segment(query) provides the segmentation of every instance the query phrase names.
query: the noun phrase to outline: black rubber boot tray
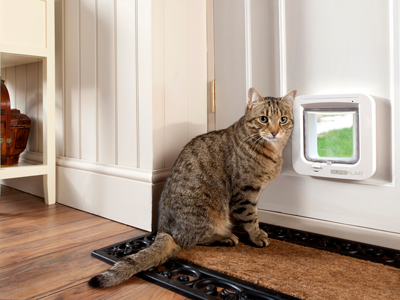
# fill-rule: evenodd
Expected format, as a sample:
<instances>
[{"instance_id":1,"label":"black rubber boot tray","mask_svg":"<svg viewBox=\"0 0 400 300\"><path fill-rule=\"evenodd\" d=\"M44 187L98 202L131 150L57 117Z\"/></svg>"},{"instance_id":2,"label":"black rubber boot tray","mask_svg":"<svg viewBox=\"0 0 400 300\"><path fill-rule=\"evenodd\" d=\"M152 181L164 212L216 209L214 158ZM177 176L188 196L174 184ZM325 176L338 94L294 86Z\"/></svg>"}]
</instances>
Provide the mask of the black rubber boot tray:
<instances>
[{"instance_id":1,"label":"black rubber boot tray","mask_svg":"<svg viewBox=\"0 0 400 300\"><path fill-rule=\"evenodd\" d=\"M178 259L173 259L161 266L136 274L138 277L161 286L191 299L220 299L239 300L244 299L267 300L299 299L294 297L255 285L221 273L201 267L191 263ZM155 232L114 244L92 252L92 256L112 265L127 255L135 253L149 246L153 243L156 233Z\"/></svg>"},{"instance_id":2,"label":"black rubber boot tray","mask_svg":"<svg viewBox=\"0 0 400 300\"><path fill-rule=\"evenodd\" d=\"M149 281L192 299L227 299L231 300L250 299L268 299L272 300L285 299L299 299L294 297L278 292L208 269L196 265L179 259L173 259L163 265L137 274L142 279ZM326 236L281 227L267 224L260 224L260 228L266 231L271 238L285 241L305 246L333 252L357 258L385 264L400 268L400 251ZM155 238L156 232L154 232L93 251L91 255L112 265L126 256L137 252L151 245Z\"/></svg>"}]
</instances>

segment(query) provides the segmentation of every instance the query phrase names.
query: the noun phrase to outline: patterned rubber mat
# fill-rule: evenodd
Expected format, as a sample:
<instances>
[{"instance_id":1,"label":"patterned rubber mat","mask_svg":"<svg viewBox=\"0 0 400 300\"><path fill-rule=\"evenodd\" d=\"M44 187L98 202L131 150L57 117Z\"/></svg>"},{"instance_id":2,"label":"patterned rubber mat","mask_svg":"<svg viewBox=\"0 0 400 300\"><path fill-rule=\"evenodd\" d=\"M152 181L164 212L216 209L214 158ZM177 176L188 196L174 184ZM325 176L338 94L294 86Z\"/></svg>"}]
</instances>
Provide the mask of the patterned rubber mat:
<instances>
[{"instance_id":1,"label":"patterned rubber mat","mask_svg":"<svg viewBox=\"0 0 400 300\"><path fill-rule=\"evenodd\" d=\"M294 297L241 280L179 259L174 259L161 266L136 274L141 278L193 299L226 299L230 300L237 299L269 299L273 300L284 299L299 299ZM400 251L321 235L276 226L268 224L260 224L261 228L266 231L271 238L341 254L361 259L380 263L400 268ZM155 238L156 232L148 234L105 247L92 252L92 256L111 264L121 260L124 256L138 252L152 244Z\"/></svg>"}]
</instances>

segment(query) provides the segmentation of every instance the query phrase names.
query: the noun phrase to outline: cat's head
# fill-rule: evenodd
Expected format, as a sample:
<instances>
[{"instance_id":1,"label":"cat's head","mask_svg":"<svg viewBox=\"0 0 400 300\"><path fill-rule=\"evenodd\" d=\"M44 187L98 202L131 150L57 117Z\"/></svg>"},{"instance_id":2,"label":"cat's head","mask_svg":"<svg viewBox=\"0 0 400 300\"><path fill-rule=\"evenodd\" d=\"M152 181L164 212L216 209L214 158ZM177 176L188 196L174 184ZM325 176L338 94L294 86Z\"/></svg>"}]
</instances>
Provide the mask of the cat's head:
<instances>
[{"instance_id":1,"label":"cat's head","mask_svg":"<svg viewBox=\"0 0 400 300\"><path fill-rule=\"evenodd\" d=\"M245 116L247 127L254 133L258 133L266 141L271 142L286 141L290 135L294 125L293 112L293 103L296 96L297 90L292 90L284 96L279 98L271 97L262 97L256 88L250 88L248 94L248 102Z\"/></svg>"}]
</instances>

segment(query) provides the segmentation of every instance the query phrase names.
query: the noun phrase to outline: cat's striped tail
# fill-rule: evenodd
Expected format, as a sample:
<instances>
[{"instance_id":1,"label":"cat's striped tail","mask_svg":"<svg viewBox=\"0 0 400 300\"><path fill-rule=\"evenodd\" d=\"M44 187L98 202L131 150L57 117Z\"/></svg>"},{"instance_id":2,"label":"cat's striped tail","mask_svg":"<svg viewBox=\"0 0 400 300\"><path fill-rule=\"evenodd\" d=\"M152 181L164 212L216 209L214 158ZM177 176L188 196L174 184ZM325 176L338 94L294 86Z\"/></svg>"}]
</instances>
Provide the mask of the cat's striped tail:
<instances>
[{"instance_id":1,"label":"cat's striped tail","mask_svg":"<svg viewBox=\"0 0 400 300\"><path fill-rule=\"evenodd\" d=\"M88 283L91 287L102 288L118 285L131 277L137 273L160 265L166 262L169 258L173 257L180 248L175 242L172 236L165 232L160 232L159 230L153 244L137 253L125 257L125 259L116 263L113 267L99 275L92 278Z\"/></svg>"}]
</instances>

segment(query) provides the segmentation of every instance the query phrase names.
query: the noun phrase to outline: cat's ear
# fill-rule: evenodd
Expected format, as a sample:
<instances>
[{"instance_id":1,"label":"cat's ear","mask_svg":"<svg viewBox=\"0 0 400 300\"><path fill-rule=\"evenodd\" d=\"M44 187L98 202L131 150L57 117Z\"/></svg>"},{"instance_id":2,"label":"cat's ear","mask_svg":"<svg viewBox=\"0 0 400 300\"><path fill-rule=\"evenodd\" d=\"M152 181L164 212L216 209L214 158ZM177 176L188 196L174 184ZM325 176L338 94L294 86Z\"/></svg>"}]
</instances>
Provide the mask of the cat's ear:
<instances>
[{"instance_id":1,"label":"cat's ear","mask_svg":"<svg viewBox=\"0 0 400 300\"><path fill-rule=\"evenodd\" d=\"M256 88L251 87L248 92L248 102L247 106L249 109L256 103L261 100L263 100L263 98L259 92Z\"/></svg>"},{"instance_id":2,"label":"cat's ear","mask_svg":"<svg viewBox=\"0 0 400 300\"><path fill-rule=\"evenodd\" d=\"M291 106L293 106L293 102L294 102L297 92L297 90L293 89L295 90L292 90L286 94L286 95L281 98L281 101L287 103Z\"/></svg>"}]
</instances>

